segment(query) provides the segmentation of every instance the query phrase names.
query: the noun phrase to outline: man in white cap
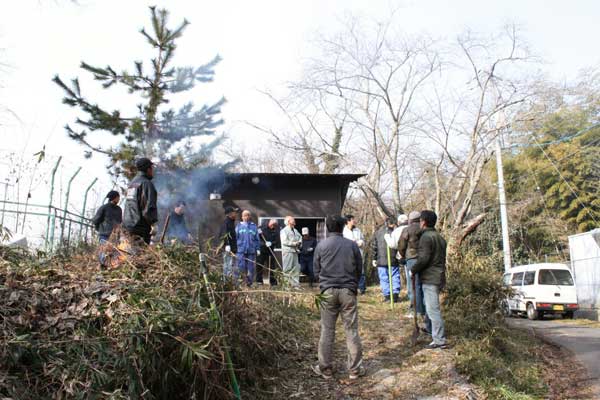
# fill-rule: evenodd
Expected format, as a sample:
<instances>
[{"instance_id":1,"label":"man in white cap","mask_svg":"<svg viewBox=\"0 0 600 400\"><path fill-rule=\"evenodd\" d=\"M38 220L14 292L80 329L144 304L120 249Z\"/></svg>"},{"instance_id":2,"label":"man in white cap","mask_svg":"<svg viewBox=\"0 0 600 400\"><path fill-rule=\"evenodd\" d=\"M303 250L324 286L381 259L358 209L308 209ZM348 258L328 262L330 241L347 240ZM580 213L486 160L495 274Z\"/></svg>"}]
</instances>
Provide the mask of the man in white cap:
<instances>
[{"instance_id":1,"label":"man in white cap","mask_svg":"<svg viewBox=\"0 0 600 400\"><path fill-rule=\"evenodd\" d=\"M408 224L408 216L405 214L400 214L397 219L397 226L391 234L386 234L385 237L386 242L390 248L390 249L397 250L402 232L407 228ZM412 286L410 283L410 275L409 271L406 267L405 262L397 251L394 251L396 257L399 261L400 266L404 266L406 280L407 294L410 300L412 292Z\"/></svg>"},{"instance_id":2,"label":"man in white cap","mask_svg":"<svg viewBox=\"0 0 600 400\"><path fill-rule=\"evenodd\" d=\"M299 288L299 283L300 265L298 259L298 255L302 241L302 237L298 231L295 228L296 223L294 217L290 216L286 216L284 220L285 228L281 230L280 235L282 250L282 257L284 278L292 288Z\"/></svg>"},{"instance_id":3,"label":"man in white cap","mask_svg":"<svg viewBox=\"0 0 600 400\"><path fill-rule=\"evenodd\" d=\"M309 280L309 286L313 287L314 278L313 269L313 263L314 251L316 247L317 243L316 239L310 236L309 227L304 227L301 229L302 235L302 243L300 252L299 257L299 261L301 268L301 273L307 276Z\"/></svg>"}]
</instances>

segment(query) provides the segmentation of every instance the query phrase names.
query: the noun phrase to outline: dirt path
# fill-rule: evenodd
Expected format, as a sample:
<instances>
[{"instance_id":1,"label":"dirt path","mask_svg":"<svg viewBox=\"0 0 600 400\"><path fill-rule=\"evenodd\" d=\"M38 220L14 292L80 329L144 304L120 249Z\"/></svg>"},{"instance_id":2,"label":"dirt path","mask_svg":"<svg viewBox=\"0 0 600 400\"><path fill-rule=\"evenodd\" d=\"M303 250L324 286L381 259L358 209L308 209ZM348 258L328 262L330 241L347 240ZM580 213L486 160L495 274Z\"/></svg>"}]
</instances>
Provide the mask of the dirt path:
<instances>
[{"instance_id":1,"label":"dirt path","mask_svg":"<svg viewBox=\"0 0 600 400\"><path fill-rule=\"evenodd\" d=\"M465 399L470 400L486 398L483 389L470 383L455 370L456 350L451 348L446 350L429 350L424 348L431 340L429 336L421 335L416 346L412 346L410 342L413 326L412 319L404 317L408 307L408 301L400 302L392 312L387 304L381 303L379 291L372 287L367 295L359 297L359 326L363 347L366 376L354 381L349 380L345 363L346 357L345 339L341 321L337 325L335 349L335 372L333 380L325 380L315 375L310 367L317 364L317 345L319 334L318 313L315 312L311 327L307 333L311 338L298 338L297 351L284 357L290 361L281 362L279 374L272 378L272 384L264 393L264 398L275 399L321 399L326 400L407 399L438 400ZM590 392L584 387L573 385L573 379L582 374L584 369L571 354L560 348L534 341L535 345L542 346L544 379L548 389L547 399L575 398L580 399L590 399ZM525 395L523 399L532 398Z\"/></svg>"},{"instance_id":2,"label":"dirt path","mask_svg":"<svg viewBox=\"0 0 600 400\"><path fill-rule=\"evenodd\" d=\"M289 377L277 383L279 393L274 398L325 399L416 399L437 398L436 395L443 394L444 399L476 397L476 390L457 374L453 367L452 358L452 350L425 350L425 346L431 338L422 334L416 347L412 347L410 342L413 326L412 319L404 318L408 305L406 301L396 305L393 312L388 305L381 303L379 295L372 289L367 295L359 297L359 326L364 352L364 365L366 369L366 376L355 381L349 381L345 363L346 357L345 337L340 322L337 327L335 349L335 371L334 379L327 381L315 376L309 367L317 362L316 353L316 340L310 349L303 349L311 353L298 356L298 363L295 367L281 372L280 377ZM318 338L318 321L315 321L313 338Z\"/></svg>"}]
</instances>

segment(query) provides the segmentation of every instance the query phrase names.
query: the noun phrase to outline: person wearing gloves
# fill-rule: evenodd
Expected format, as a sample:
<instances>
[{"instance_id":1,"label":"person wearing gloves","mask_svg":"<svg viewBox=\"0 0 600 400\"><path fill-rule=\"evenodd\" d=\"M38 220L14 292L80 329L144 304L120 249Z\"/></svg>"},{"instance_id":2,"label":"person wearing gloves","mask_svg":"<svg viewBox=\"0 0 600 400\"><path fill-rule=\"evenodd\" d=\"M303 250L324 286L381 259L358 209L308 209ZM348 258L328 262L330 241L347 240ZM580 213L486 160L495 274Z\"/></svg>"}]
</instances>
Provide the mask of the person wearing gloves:
<instances>
[{"instance_id":1,"label":"person wearing gloves","mask_svg":"<svg viewBox=\"0 0 600 400\"><path fill-rule=\"evenodd\" d=\"M277 280L274 272L278 267L278 262L273 251L281 247L280 240L280 231L277 219L270 219L266 225L263 224L259 230L259 238L261 243L260 252L257 256L256 273L256 281L258 285L263 285L263 270L267 269L269 278L270 286L277 286Z\"/></svg>"},{"instance_id":2,"label":"person wearing gloves","mask_svg":"<svg viewBox=\"0 0 600 400\"><path fill-rule=\"evenodd\" d=\"M286 216L284 220L285 228L281 230L280 235L282 250L283 272L289 285L295 288L300 288L299 282L300 266L298 256L302 242L302 237L298 231L295 228L296 223L294 217L290 216Z\"/></svg>"},{"instance_id":3,"label":"person wearing gloves","mask_svg":"<svg viewBox=\"0 0 600 400\"><path fill-rule=\"evenodd\" d=\"M111 190L107 195L108 202L101 206L97 211L92 221L92 223L98 233L99 243L103 243L107 241L111 235L115 227L119 226L122 222L122 209L118 205L121 197L117 191Z\"/></svg>"},{"instance_id":4,"label":"person wearing gloves","mask_svg":"<svg viewBox=\"0 0 600 400\"><path fill-rule=\"evenodd\" d=\"M301 249L299 255L299 261L301 268L301 273L308 276L309 281L309 285L312 289L314 280L313 267L313 261L314 251L316 247L317 243L316 239L310 236L308 227L303 227L301 231L302 231L302 242Z\"/></svg>"},{"instance_id":5,"label":"person wearing gloves","mask_svg":"<svg viewBox=\"0 0 600 400\"><path fill-rule=\"evenodd\" d=\"M360 229L356 225L355 217L349 214L345 216L346 223L343 232L343 237L355 242L359 248L361 254L361 258L364 258L364 254L363 247L365 242L364 237ZM361 276L359 280L358 287L360 294L364 294L366 291L366 284L365 269L363 264Z\"/></svg>"},{"instance_id":6,"label":"person wearing gloves","mask_svg":"<svg viewBox=\"0 0 600 400\"><path fill-rule=\"evenodd\" d=\"M237 253L237 242L235 224L238 210L233 207L229 206L225 208L225 220L221 227L219 234L220 243L217 249L219 251L223 250L223 277L230 277L234 276L236 283L237 281L237 268L233 269L233 255Z\"/></svg>"},{"instance_id":7,"label":"person wearing gloves","mask_svg":"<svg viewBox=\"0 0 600 400\"><path fill-rule=\"evenodd\" d=\"M257 227L255 223L251 221L251 212L245 209L242 213L242 220L235 229L237 241L237 260L238 272L246 282L249 288L254 280L254 272L256 256L260 254L260 244Z\"/></svg>"},{"instance_id":8,"label":"person wearing gloves","mask_svg":"<svg viewBox=\"0 0 600 400\"><path fill-rule=\"evenodd\" d=\"M390 302L390 280L392 284L392 297L394 302L398 302L398 296L400 292L401 286L399 267L398 259L394 255L392 251L389 247L386 238L386 234L391 234L396 226L395 218L388 218L385 223L375 234L372 247L373 260L372 263L374 267L377 267L380 284L384 302ZM388 260L391 265L391 277L389 273ZM388 259L388 252L391 254Z\"/></svg>"},{"instance_id":9,"label":"person wearing gloves","mask_svg":"<svg viewBox=\"0 0 600 400\"><path fill-rule=\"evenodd\" d=\"M141 158L136 160L135 165L138 172L134 178L129 184L127 189L123 220L123 226L127 232L131 235L134 242L140 237L146 244L150 244L152 234L154 233L155 225L158 220L157 197L157 192L152 181L154 174L154 165L150 159L146 158Z\"/></svg>"},{"instance_id":10,"label":"person wearing gloves","mask_svg":"<svg viewBox=\"0 0 600 400\"><path fill-rule=\"evenodd\" d=\"M406 229L404 229L400 237L398 248L400 255L406 262L405 266L408 273L408 282L410 282L413 275L415 280L415 293L412 292L412 284L408 285L411 289L409 292L410 304L411 312L413 307L413 300L412 296L415 296L414 302L416 303L416 307L417 313L423 317L427 324L427 320L425 317L425 310L423 302L423 295L421 282L419 274L411 272L412 268L417 261L418 251L418 245L421 232L420 221L420 211L413 211L409 213L409 224Z\"/></svg>"}]
</instances>

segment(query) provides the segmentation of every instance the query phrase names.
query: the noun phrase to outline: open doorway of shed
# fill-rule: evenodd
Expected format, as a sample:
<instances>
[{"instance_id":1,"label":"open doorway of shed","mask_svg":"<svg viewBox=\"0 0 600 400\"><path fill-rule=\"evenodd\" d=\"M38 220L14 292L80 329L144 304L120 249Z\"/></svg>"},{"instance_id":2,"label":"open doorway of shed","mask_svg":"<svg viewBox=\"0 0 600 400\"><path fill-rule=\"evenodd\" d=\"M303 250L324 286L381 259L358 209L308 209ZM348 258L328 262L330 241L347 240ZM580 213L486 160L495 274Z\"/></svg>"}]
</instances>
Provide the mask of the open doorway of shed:
<instances>
[{"instance_id":1,"label":"open doorway of shed","mask_svg":"<svg viewBox=\"0 0 600 400\"><path fill-rule=\"evenodd\" d=\"M310 236L315 237L319 241L325 239L326 233L325 218L321 217L295 217L296 224L296 228L300 233L303 227L308 227ZM284 217L260 217L259 220L259 226L267 223L271 219L276 219L281 229L285 227L284 221Z\"/></svg>"}]
</instances>

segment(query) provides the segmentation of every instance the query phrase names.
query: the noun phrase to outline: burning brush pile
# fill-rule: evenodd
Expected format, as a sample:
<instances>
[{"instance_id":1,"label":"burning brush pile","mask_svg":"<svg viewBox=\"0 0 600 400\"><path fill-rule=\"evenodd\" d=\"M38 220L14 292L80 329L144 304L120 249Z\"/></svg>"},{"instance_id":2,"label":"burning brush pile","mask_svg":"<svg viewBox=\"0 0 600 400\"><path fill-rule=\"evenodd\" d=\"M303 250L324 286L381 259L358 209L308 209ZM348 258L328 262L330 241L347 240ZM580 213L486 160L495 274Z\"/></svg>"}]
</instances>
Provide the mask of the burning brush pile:
<instances>
[{"instance_id":1,"label":"burning brush pile","mask_svg":"<svg viewBox=\"0 0 600 400\"><path fill-rule=\"evenodd\" d=\"M0 315L1 333L0 364L0 397L15 399L53 398L58 399L192 399L223 399L236 397L237 385L246 397L259 398L265 381L275 375L280 363L293 358L299 347L293 338L306 336L305 316L309 315L308 300L277 293L236 292L227 284L221 283L221 274L208 272L208 280L212 294L208 294L205 282L201 277L197 250L182 247L152 248L122 262L118 268L101 271L94 251L44 261L26 254L0 247Z\"/></svg>"}]
</instances>

